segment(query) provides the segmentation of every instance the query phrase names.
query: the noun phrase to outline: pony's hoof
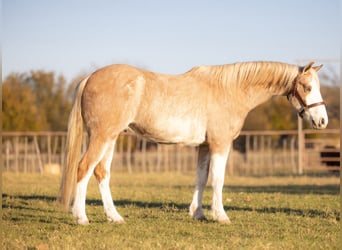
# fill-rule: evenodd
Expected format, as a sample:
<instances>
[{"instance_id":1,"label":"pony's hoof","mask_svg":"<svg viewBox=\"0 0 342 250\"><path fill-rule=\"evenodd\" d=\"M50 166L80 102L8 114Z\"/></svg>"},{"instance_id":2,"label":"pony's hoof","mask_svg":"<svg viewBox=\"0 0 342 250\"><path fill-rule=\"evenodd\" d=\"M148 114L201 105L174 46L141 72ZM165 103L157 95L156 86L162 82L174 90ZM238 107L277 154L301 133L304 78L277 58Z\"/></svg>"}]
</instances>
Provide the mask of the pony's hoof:
<instances>
[{"instance_id":1,"label":"pony's hoof","mask_svg":"<svg viewBox=\"0 0 342 250\"><path fill-rule=\"evenodd\" d=\"M116 221L112 221L116 224L125 224L126 223L125 220L120 220Z\"/></svg>"},{"instance_id":2,"label":"pony's hoof","mask_svg":"<svg viewBox=\"0 0 342 250\"><path fill-rule=\"evenodd\" d=\"M202 221L208 221L206 217L204 215L201 215L197 216L193 216L194 221L195 220Z\"/></svg>"},{"instance_id":3,"label":"pony's hoof","mask_svg":"<svg viewBox=\"0 0 342 250\"><path fill-rule=\"evenodd\" d=\"M124 219L123 218L119 218L118 220L118 218L114 219L114 218L107 217L107 219L110 223L121 224L125 224L126 223Z\"/></svg>"},{"instance_id":4,"label":"pony's hoof","mask_svg":"<svg viewBox=\"0 0 342 250\"><path fill-rule=\"evenodd\" d=\"M214 221L215 219L218 223L223 224L231 224L231 222L229 218L225 212L223 211L219 211L213 210L212 213Z\"/></svg>"},{"instance_id":5,"label":"pony's hoof","mask_svg":"<svg viewBox=\"0 0 342 250\"><path fill-rule=\"evenodd\" d=\"M221 224L227 224L225 225L230 224L231 224L231 222L229 218L224 218L226 219L222 219L220 220L219 218L218 222Z\"/></svg>"},{"instance_id":6,"label":"pony's hoof","mask_svg":"<svg viewBox=\"0 0 342 250\"><path fill-rule=\"evenodd\" d=\"M89 225L90 224L88 219L78 219L77 222L79 225Z\"/></svg>"},{"instance_id":7,"label":"pony's hoof","mask_svg":"<svg viewBox=\"0 0 342 250\"><path fill-rule=\"evenodd\" d=\"M189 213L191 217L195 220L201 221L205 221L207 220L204 214L203 213L202 209L191 205L189 209Z\"/></svg>"}]
</instances>

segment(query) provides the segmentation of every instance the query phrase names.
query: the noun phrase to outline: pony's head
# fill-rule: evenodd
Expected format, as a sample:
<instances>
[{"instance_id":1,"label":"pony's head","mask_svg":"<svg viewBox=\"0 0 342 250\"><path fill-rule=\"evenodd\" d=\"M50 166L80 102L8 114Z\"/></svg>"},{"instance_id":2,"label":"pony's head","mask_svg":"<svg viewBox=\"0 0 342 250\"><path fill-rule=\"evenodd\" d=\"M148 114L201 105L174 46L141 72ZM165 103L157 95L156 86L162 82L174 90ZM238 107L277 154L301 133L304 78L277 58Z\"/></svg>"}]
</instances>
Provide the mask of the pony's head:
<instances>
[{"instance_id":1,"label":"pony's head","mask_svg":"<svg viewBox=\"0 0 342 250\"><path fill-rule=\"evenodd\" d=\"M315 129L325 129L328 123L328 118L325 105L320 92L320 84L317 72L323 65L313 67L314 62L310 62L307 66L301 67L298 75L295 80L291 90L287 95L290 102L296 109L298 113L301 117L306 119L310 122L311 126Z\"/></svg>"}]
</instances>

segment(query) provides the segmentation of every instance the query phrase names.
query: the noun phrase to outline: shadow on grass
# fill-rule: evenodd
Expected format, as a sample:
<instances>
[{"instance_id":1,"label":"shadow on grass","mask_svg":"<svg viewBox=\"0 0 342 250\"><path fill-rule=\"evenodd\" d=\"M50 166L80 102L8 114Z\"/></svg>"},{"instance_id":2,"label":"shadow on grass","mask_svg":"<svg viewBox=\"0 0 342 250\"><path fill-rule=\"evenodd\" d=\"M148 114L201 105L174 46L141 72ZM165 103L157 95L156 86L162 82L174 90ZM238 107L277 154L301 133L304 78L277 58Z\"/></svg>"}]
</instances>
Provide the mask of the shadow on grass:
<instances>
[{"instance_id":1,"label":"shadow on grass","mask_svg":"<svg viewBox=\"0 0 342 250\"><path fill-rule=\"evenodd\" d=\"M315 209L294 209L286 207L272 207L254 208L246 206L225 206L224 208L227 212L231 211L254 212L266 214L271 214L282 213L288 215L315 218L313 217L326 218L333 218L339 221L340 219L340 211L334 210L328 212ZM127 210L131 207L137 207L143 209L162 209L165 213L170 212L177 212L186 213L188 212L189 204L182 203L166 202L165 203L159 202L150 202L134 201L126 199L120 200L113 201L117 207L125 207ZM102 201L100 200L89 200L87 203L90 205L95 205L102 206ZM203 206L203 209L210 210L210 206Z\"/></svg>"},{"instance_id":2,"label":"shadow on grass","mask_svg":"<svg viewBox=\"0 0 342 250\"><path fill-rule=\"evenodd\" d=\"M12 195L4 193L2 196L2 202L3 220L8 220L14 222L23 222L53 224L63 221L64 224L75 225L75 223L65 218L65 212L61 209L57 208L59 207L56 197L52 196L40 195Z\"/></svg>"},{"instance_id":3,"label":"shadow on grass","mask_svg":"<svg viewBox=\"0 0 342 250\"><path fill-rule=\"evenodd\" d=\"M314 218L320 218L325 219L330 218L340 222L340 211L335 210L325 211L314 209L296 209L285 207L270 207L254 208L247 206L225 206L224 209L229 213L230 211L253 212L268 214L282 213L287 215ZM127 199L113 201L117 207L122 207L129 210L132 207L136 207L142 209L157 209L161 210L165 213L188 213L189 204L172 202L155 202L135 201ZM40 195L17 195L19 196L4 194L2 195L3 201L2 207L5 211L7 209L41 211L43 212L54 213L59 210L51 211L51 209L35 208L28 205L22 206L6 204L6 198L28 201L35 201L54 202L56 201L56 197ZM102 201L99 199L87 199L86 203L89 206L102 206ZM75 224L58 217L57 217L52 220L57 221L63 220L66 223L71 225ZM41 222L51 223L51 217L47 221L40 219L38 220ZM210 210L210 206L203 206L203 209ZM24 218L11 218L11 220L19 220ZM28 215L31 216L40 216L39 214L33 213L36 215Z\"/></svg>"},{"instance_id":4,"label":"shadow on grass","mask_svg":"<svg viewBox=\"0 0 342 250\"><path fill-rule=\"evenodd\" d=\"M257 209L249 207L226 206L225 206L225 210L229 212L230 211L240 211L255 212L267 214L273 214L280 213L288 215L313 218L317 217L325 219L328 218L332 218L336 220L336 221L340 221L340 211L336 210L333 210L328 212L320 210L314 209L294 209L286 207L269 207L257 208Z\"/></svg>"},{"instance_id":5,"label":"shadow on grass","mask_svg":"<svg viewBox=\"0 0 342 250\"><path fill-rule=\"evenodd\" d=\"M340 185L330 184L332 185L282 185L248 186L225 186L224 189L227 192L235 192L258 193L273 193L294 194L316 194L321 195L325 194L332 195L340 195Z\"/></svg>"},{"instance_id":6,"label":"shadow on grass","mask_svg":"<svg viewBox=\"0 0 342 250\"><path fill-rule=\"evenodd\" d=\"M10 195L5 193L1 195L3 199L10 198L16 198L24 200L36 200L50 202L57 201L57 198L53 196L41 195Z\"/></svg>"}]
</instances>

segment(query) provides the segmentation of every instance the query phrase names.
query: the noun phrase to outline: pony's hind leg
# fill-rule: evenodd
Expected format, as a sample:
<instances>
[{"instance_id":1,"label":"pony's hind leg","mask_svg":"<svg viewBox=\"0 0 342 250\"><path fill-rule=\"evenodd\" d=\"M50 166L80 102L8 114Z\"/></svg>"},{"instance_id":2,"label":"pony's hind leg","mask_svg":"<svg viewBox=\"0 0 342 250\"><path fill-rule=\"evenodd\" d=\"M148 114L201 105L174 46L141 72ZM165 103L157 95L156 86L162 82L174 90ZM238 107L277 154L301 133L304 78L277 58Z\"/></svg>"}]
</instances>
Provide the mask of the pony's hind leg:
<instances>
[{"instance_id":1,"label":"pony's hind leg","mask_svg":"<svg viewBox=\"0 0 342 250\"><path fill-rule=\"evenodd\" d=\"M96 138L90 138L89 146L86 152L78 165L77 182L76 188L75 197L73 205L72 212L78 223L85 225L90 223L86 215L85 206L87 186L90 178L94 170L94 169L104 156L107 150L109 143Z\"/></svg>"},{"instance_id":2,"label":"pony's hind leg","mask_svg":"<svg viewBox=\"0 0 342 250\"><path fill-rule=\"evenodd\" d=\"M108 221L119 223L124 223L124 220L117 211L113 202L111 194L109 182L110 182L110 171L115 145L116 140L113 140L108 147L106 152L103 158L100 162L96 167L94 173L99 185L99 187L103 203L105 213L107 217Z\"/></svg>"}]
</instances>

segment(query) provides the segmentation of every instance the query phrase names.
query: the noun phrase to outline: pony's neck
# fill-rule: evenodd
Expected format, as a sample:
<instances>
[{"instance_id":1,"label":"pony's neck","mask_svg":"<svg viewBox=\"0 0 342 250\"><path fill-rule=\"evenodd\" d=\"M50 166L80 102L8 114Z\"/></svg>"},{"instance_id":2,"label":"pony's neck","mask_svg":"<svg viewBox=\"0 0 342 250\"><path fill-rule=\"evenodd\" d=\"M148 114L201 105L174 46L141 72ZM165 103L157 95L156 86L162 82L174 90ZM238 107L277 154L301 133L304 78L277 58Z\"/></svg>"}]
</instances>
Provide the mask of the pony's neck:
<instances>
[{"instance_id":1,"label":"pony's neck","mask_svg":"<svg viewBox=\"0 0 342 250\"><path fill-rule=\"evenodd\" d=\"M295 79L299 72L299 66L277 62L268 62L260 61L258 62L247 62L214 66L199 66L195 67L186 73L196 77L204 78L213 85L218 85L226 88L230 88L237 85L242 89L256 88L257 89L264 89L274 95L279 95L286 94L285 92L290 90Z\"/></svg>"},{"instance_id":2,"label":"pony's neck","mask_svg":"<svg viewBox=\"0 0 342 250\"><path fill-rule=\"evenodd\" d=\"M260 91L265 92L272 96L275 95L285 95L289 92L292 87L295 80L299 72L298 66L283 63L275 62L248 62L246 63L241 63L233 64L235 78L237 79L237 84L240 84L241 89L253 91Z\"/></svg>"},{"instance_id":3,"label":"pony's neck","mask_svg":"<svg viewBox=\"0 0 342 250\"><path fill-rule=\"evenodd\" d=\"M246 105L251 109L252 109L264 102L268 100L273 96L278 95L287 95L290 91L299 72L298 66L283 63L273 62L253 62L249 63L240 63L234 65L234 70L238 80L238 84L245 94Z\"/></svg>"},{"instance_id":4,"label":"pony's neck","mask_svg":"<svg viewBox=\"0 0 342 250\"><path fill-rule=\"evenodd\" d=\"M293 85L294 81L298 74L299 70L299 66L276 62L246 62L242 63L238 63L216 66L199 66L194 68L188 72L192 75L204 79L212 85L217 87L231 95L238 95L240 100L250 108L253 108L275 95L285 95L289 92Z\"/></svg>"}]
</instances>

